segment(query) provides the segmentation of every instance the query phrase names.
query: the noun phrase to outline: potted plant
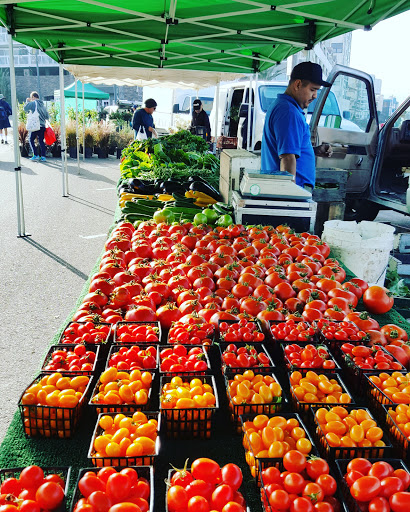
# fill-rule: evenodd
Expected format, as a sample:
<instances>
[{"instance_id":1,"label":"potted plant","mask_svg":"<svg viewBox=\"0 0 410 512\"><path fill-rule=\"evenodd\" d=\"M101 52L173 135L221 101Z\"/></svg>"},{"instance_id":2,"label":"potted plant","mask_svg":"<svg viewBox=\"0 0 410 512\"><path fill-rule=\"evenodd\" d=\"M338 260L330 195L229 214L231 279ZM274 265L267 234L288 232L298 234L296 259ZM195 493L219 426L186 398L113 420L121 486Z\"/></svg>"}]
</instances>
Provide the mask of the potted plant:
<instances>
[{"instance_id":1,"label":"potted plant","mask_svg":"<svg viewBox=\"0 0 410 512\"><path fill-rule=\"evenodd\" d=\"M61 158L61 129L60 124L56 123L52 125L52 127L56 137L56 141L55 142L50 148L53 157L57 158Z\"/></svg>"},{"instance_id":2,"label":"potted plant","mask_svg":"<svg viewBox=\"0 0 410 512\"><path fill-rule=\"evenodd\" d=\"M26 128L26 126L24 122L20 122L18 126L19 142L20 150L22 158L23 157L28 157L29 155L30 150L29 139L29 133Z\"/></svg>"},{"instance_id":3,"label":"potted plant","mask_svg":"<svg viewBox=\"0 0 410 512\"><path fill-rule=\"evenodd\" d=\"M72 158L77 158L77 142L76 127L74 122L70 121L68 121L66 125L66 142L69 155Z\"/></svg>"},{"instance_id":4,"label":"potted plant","mask_svg":"<svg viewBox=\"0 0 410 512\"><path fill-rule=\"evenodd\" d=\"M116 153L117 159L120 159L122 150L130 144L134 139L134 134L132 129L128 128L124 128L124 129L119 131L117 135L117 142Z\"/></svg>"},{"instance_id":5,"label":"potted plant","mask_svg":"<svg viewBox=\"0 0 410 512\"><path fill-rule=\"evenodd\" d=\"M84 146L85 158L91 158L93 153L94 141L94 131L91 126L87 126L85 127L84 136Z\"/></svg>"},{"instance_id":6,"label":"potted plant","mask_svg":"<svg viewBox=\"0 0 410 512\"><path fill-rule=\"evenodd\" d=\"M95 140L96 146L95 151L98 155L99 158L108 158L108 151L110 135L110 128L102 123L97 123L95 130Z\"/></svg>"}]
</instances>

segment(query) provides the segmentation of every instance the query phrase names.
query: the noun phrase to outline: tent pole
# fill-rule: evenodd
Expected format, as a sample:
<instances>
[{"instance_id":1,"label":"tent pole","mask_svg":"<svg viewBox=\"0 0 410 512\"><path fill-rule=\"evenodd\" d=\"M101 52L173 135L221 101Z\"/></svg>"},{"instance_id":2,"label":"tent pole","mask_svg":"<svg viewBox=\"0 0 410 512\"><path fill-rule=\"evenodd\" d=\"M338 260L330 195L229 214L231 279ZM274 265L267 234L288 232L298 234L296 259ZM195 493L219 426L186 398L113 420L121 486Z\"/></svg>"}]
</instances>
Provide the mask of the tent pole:
<instances>
[{"instance_id":1,"label":"tent pole","mask_svg":"<svg viewBox=\"0 0 410 512\"><path fill-rule=\"evenodd\" d=\"M13 40L11 35L9 35L9 50L10 72L11 97L12 103L13 140L14 146L14 159L15 167L14 167L16 182L16 195L17 211L18 237L23 237L30 236L25 231L25 226L24 209L22 188L21 167L19 143L18 120L18 110L15 73L14 56Z\"/></svg>"},{"instance_id":2,"label":"tent pole","mask_svg":"<svg viewBox=\"0 0 410 512\"><path fill-rule=\"evenodd\" d=\"M83 162L85 162L85 114L84 103L85 105L84 96L84 82L82 82L82 107L83 125Z\"/></svg>"},{"instance_id":3,"label":"tent pole","mask_svg":"<svg viewBox=\"0 0 410 512\"><path fill-rule=\"evenodd\" d=\"M174 113L175 95L175 90L173 87L172 92L172 99L171 116L171 126L173 129L174 125Z\"/></svg>"},{"instance_id":4,"label":"tent pole","mask_svg":"<svg viewBox=\"0 0 410 512\"><path fill-rule=\"evenodd\" d=\"M251 144L251 151L254 151L255 143L255 136L256 116L256 108L258 93L258 73L256 73L255 76L255 89L254 102L253 119L252 128L251 133L252 131Z\"/></svg>"},{"instance_id":5,"label":"tent pole","mask_svg":"<svg viewBox=\"0 0 410 512\"><path fill-rule=\"evenodd\" d=\"M79 139L78 118L78 82L76 78L75 80L75 95L76 115L76 136L77 156L77 173L79 176L80 172L80 160L79 151L80 147L79 146Z\"/></svg>"},{"instance_id":6,"label":"tent pole","mask_svg":"<svg viewBox=\"0 0 410 512\"><path fill-rule=\"evenodd\" d=\"M61 137L61 147L62 169L62 187L63 191L62 196L64 197L68 197L68 186L66 160L66 137L65 114L64 87L64 81L63 66L60 62L59 67L60 95L60 115Z\"/></svg>"},{"instance_id":7,"label":"tent pole","mask_svg":"<svg viewBox=\"0 0 410 512\"><path fill-rule=\"evenodd\" d=\"M252 103L253 81L253 74L251 74L249 82L248 101L247 132L247 141L246 148L249 152L251 143L250 139L251 135L251 131L252 109Z\"/></svg>"},{"instance_id":8,"label":"tent pole","mask_svg":"<svg viewBox=\"0 0 410 512\"><path fill-rule=\"evenodd\" d=\"M215 113L214 134L213 153L216 154L217 143L218 135L218 123L219 103L220 83L218 82L216 87L215 102Z\"/></svg>"}]
</instances>

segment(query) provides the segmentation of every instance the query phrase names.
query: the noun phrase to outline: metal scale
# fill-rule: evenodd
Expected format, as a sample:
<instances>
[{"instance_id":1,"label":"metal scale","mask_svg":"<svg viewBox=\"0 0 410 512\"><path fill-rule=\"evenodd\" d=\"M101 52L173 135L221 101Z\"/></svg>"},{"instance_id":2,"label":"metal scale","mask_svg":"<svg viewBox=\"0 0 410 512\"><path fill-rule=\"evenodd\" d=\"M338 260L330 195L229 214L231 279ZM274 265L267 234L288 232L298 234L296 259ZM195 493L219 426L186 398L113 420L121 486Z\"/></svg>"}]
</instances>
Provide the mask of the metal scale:
<instances>
[{"instance_id":1,"label":"metal scale","mask_svg":"<svg viewBox=\"0 0 410 512\"><path fill-rule=\"evenodd\" d=\"M306 201L312 199L312 194L292 181L293 177L289 172L276 171L272 174L261 174L257 171L245 170L240 185L240 192L243 197L262 198L267 198L281 200L286 199L293 200Z\"/></svg>"}]
</instances>

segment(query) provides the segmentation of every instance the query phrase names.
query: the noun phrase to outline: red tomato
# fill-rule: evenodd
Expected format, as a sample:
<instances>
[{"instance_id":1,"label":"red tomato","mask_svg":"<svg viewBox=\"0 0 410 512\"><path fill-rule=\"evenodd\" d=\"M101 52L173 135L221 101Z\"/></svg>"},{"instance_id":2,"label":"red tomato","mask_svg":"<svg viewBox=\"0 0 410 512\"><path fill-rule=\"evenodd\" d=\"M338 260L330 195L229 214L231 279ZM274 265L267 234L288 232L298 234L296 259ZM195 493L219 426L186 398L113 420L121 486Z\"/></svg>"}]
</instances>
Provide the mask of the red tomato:
<instances>
[{"instance_id":1,"label":"red tomato","mask_svg":"<svg viewBox=\"0 0 410 512\"><path fill-rule=\"evenodd\" d=\"M242 483L243 478L241 469L237 465L232 463L229 463L221 468L221 479L222 483L227 484L231 486L233 490L238 490Z\"/></svg>"},{"instance_id":2,"label":"red tomato","mask_svg":"<svg viewBox=\"0 0 410 512\"><path fill-rule=\"evenodd\" d=\"M383 314L387 312L392 308L394 303L393 294L387 288L379 286L371 286L364 292L363 297L363 301L366 308L370 313L377 314Z\"/></svg>"},{"instance_id":3,"label":"red tomato","mask_svg":"<svg viewBox=\"0 0 410 512\"><path fill-rule=\"evenodd\" d=\"M407 512L410 506L410 493L408 492L399 492L394 494L390 497L389 502L391 509L394 512Z\"/></svg>"},{"instance_id":4,"label":"red tomato","mask_svg":"<svg viewBox=\"0 0 410 512\"><path fill-rule=\"evenodd\" d=\"M221 478L221 470L218 464L214 460L207 458L198 458L192 463L191 468L191 472L194 478L197 479L203 480L212 484L215 484L219 482Z\"/></svg>"},{"instance_id":5,"label":"red tomato","mask_svg":"<svg viewBox=\"0 0 410 512\"><path fill-rule=\"evenodd\" d=\"M353 497L357 500L361 502L365 502L369 501L378 496L381 489L381 486L379 478L372 476L364 476L355 481L351 487L350 491Z\"/></svg>"},{"instance_id":6,"label":"red tomato","mask_svg":"<svg viewBox=\"0 0 410 512\"><path fill-rule=\"evenodd\" d=\"M36 492L36 500L42 509L53 509L59 506L62 502L64 498L64 492L61 486L54 482L46 482L39 487Z\"/></svg>"}]
</instances>

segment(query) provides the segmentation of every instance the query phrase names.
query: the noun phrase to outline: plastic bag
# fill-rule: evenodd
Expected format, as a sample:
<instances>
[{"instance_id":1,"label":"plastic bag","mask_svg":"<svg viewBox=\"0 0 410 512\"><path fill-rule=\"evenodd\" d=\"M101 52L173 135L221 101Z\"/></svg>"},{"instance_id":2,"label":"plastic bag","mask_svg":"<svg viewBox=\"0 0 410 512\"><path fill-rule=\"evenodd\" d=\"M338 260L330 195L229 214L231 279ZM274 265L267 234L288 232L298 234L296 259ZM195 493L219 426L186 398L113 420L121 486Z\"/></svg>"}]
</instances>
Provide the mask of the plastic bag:
<instances>
[{"instance_id":1,"label":"plastic bag","mask_svg":"<svg viewBox=\"0 0 410 512\"><path fill-rule=\"evenodd\" d=\"M47 121L46 126L46 127L44 135L44 140L46 145L50 146L56 142L56 137L54 132L50 124Z\"/></svg>"},{"instance_id":2,"label":"plastic bag","mask_svg":"<svg viewBox=\"0 0 410 512\"><path fill-rule=\"evenodd\" d=\"M148 138L146 132L145 127L141 126L137 133L136 140L143 141L141 140L146 140Z\"/></svg>"},{"instance_id":3,"label":"plastic bag","mask_svg":"<svg viewBox=\"0 0 410 512\"><path fill-rule=\"evenodd\" d=\"M27 115L26 129L30 132L35 132L40 130L40 123L39 114L37 108L37 102L35 102L35 108L34 112L29 111Z\"/></svg>"}]
</instances>

